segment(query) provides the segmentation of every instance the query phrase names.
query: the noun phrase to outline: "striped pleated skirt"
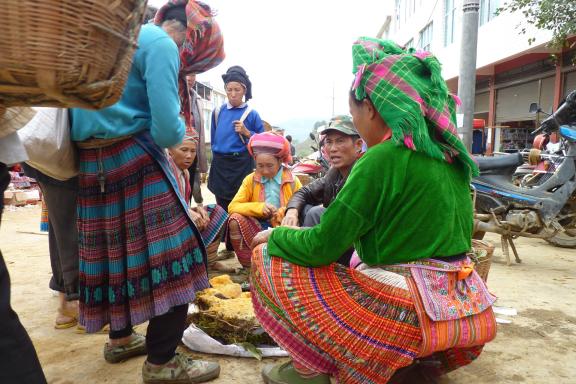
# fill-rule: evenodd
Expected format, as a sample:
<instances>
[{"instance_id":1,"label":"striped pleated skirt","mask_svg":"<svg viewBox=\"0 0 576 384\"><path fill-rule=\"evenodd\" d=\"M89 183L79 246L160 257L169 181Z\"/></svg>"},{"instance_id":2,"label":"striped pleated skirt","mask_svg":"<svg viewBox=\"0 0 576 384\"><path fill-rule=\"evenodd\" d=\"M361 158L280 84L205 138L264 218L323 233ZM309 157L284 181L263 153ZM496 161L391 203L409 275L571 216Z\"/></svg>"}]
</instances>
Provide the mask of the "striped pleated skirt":
<instances>
[{"instance_id":1,"label":"striped pleated skirt","mask_svg":"<svg viewBox=\"0 0 576 384\"><path fill-rule=\"evenodd\" d=\"M228 223L228 230L227 235L229 238L239 262L244 268L250 268L252 255L251 243L257 233L270 227L267 222L260 221L255 218L241 215L237 213L233 213L229 216Z\"/></svg>"},{"instance_id":2,"label":"striped pleated skirt","mask_svg":"<svg viewBox=\"0 0 576 384\"><path fill-rule=\"evenodd\" d=\"M111 330L120 330L132 325L139 324L169 311L173 307L194 301L195 292L208 287L204 248L201 237L189 217L184 200L176 191L175 180L171 180L166 159L162 157L163 153L147 136L143 137L147 144L142 144L142 137L131 138L103 148L80 150L80 164L78 210L80 269L80 322L88 332L96 332L109 323Z\"/></svg>"},{"instance_id":3,"label":"striped pleated skirt","mask_svg":"<svg viewBox=\"0 0 576 384\"><path fill-rule=\"evenodd\" d=\"M252 298L256 316L264 329L276 342L290 354L295 368L304 376L312 376L319 373L328 374L338 379L338 383L355 384L382 384L388 382L398 369L411 365L417 359L420 366L428 370L427 375L439 376L457 368L468 364L478 357L486 340L494 337L484 330L480 340L471 341L469 332L464 331L470 325L457 322L445 322L448 329L445 334L458 334L454 344L461 342L468 343L465 347L453 347L421 356L426 344L426 334L419 319L417 304L409 288L405 277L396 273L384 272L375 279L364 273L335 263L328 266L313 268L299 266L267 254L267 249L265 245L255 248L252 259L251 278ZM491 309L484 317L493 318ZM433 337L444 338L444 334Z\"/></svg>"}]
</instances>

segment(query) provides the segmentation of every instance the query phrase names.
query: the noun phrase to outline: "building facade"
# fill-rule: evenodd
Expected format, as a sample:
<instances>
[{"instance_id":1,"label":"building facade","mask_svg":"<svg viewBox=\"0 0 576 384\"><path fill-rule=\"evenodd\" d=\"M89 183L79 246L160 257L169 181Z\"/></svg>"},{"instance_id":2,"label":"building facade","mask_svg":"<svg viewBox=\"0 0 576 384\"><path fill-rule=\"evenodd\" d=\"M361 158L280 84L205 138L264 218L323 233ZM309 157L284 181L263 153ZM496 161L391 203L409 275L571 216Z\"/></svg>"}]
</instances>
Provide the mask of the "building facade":
<instances>
[{"instance_id":1,"label":"building facade","mask_svg":"<svg viewBox=\"0 0 576 384\"><path fill-rule=\"evenodd\" d=\"M210 130L211 128L211 119L212 111L217 107L223 105L226 101L226 96L225 91L213 88L208 82L195 81L194 89L200 97L201 112L203 119L206 143L209 144L211 140Z\"/></svg>"},{"instance_id":2,"label":"building facade","mask_svg":"<svg viewBox=\"0 0 576 384\"><path fill-rule=\"evenodd\" d=\"M497 10L505 0L479 0L480 5L476 81L475 121L474 128L473 153L512 152L530 147L533 139L530 133L546 115L529 113L529 104L537 102L545 113L552 113L568 93L576 88L576 50L552 51L546 46L551 37L551 32L537 30L526 24L522 12L497 14ZM395 8L388 34L389 38L403 46L432 51L443 64L443 75L453 93L457 94L461 44L462 0L395 0ZM529 37L535 38L534 43L528 44ZM526 34L521 33L522 28L526 28Z\"/></svg>"}]
</instances>

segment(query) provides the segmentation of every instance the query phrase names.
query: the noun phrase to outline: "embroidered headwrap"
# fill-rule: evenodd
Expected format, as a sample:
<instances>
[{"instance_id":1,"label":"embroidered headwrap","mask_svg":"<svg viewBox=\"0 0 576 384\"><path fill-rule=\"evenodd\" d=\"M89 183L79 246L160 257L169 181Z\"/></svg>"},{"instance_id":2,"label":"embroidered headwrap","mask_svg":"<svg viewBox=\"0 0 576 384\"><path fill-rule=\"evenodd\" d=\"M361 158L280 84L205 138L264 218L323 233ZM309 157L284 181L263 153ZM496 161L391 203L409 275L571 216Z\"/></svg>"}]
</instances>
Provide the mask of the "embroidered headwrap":
<instances>
[{"instance_id":1,"label":"embroidered headwrap","mask_svg":"<svg viewBox=\"0 0 576 384\"><path fill-rule=\"evenodd\" d=\"M252 136L247 146L249 153L254 157L258 154L265 153L270 154L278 158L283 163L287 164L292 162L291 150L290 149L290 144L284 137L271 132L263 132Z\"/></svg>"},{"instance_id":2,"label":"embroidered headwrap","mask_svg":"<svg viewBox=\"0 0 576 384\"><path fill-rule=\"evenodd\" d=\"M251 100L252 96L252 85L246 72L241 66L233 66L228 69L226 73L221 76L225 84L232 82L236 82L240 83L244 86L246 90L245 97L245 101Z\"/></svg>"},{"instance_id":3,"label":"embroidered headwrap","mask_svg":"<svg viewBox=\"0 0 576 384\"><path fill-rule=\"evenodd\" d=\"M456 158L468 167L472 176L478 175L478 167L457 134L455 112L458 101L457 97L449 93L447 86L441 75L441 64L430 52L417 51L412 48L404 50L392 41L366 37L362 37L352 45L354 79L352 89L357 100L363 100L368 96L383 119L392 131L392 140L413 150L424 153L433 158L451 162Z\"/></svg>"},{"instance_id":4,"label":"embroidered headwrap","mask_svg":"<svg viewBox=\"0 0 576 384\"><path fill-rule=\"evenodd\" d=\"M214 14L208 5L199 1L189 0L170 0L158 10L154 19L155 25L161 25L165 20L174 19L183 22L182 9L183 7L187 27L186 38L180 49L180 56L179 91L181 102L181 108L185 118L187 127L193 127L193 123L190 108L190 98L185 77L189 73L199 74L213 68L222 62L225 56L221 31L219 26L214 19Z\"/></svg>"}]
</instances>

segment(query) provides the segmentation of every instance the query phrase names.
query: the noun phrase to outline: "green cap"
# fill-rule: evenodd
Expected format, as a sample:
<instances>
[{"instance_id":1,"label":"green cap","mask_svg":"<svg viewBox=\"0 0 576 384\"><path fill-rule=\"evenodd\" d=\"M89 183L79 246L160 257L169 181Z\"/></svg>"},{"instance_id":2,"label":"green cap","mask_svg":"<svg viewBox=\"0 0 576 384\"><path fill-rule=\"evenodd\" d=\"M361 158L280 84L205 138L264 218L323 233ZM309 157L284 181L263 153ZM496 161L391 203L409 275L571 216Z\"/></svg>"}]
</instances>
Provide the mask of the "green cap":
<instances>
[{"instance_id":1,"label":"green cap","mask_svg":"<svg viewBox=\"0 0 576 384\"><path fill-rule=\"evenodd\" d=\"M350 136L359 135L358 131L356 129L353 124L351 116L346 115L339 115L333 117L328 124L319 134L327 134L331 130L338 131Z\"/></svg>"}]
</instances>

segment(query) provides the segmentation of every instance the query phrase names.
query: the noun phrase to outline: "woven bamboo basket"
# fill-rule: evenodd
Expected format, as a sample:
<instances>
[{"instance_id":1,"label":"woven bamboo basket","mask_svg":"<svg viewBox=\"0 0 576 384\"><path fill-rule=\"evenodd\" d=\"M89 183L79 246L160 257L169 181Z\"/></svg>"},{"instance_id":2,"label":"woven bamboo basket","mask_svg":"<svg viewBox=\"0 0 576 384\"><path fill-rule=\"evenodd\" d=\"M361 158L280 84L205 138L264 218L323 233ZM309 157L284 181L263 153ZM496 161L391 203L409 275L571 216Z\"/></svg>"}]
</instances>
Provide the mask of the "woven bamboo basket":
<instances>
[{"instance_id":1,"label":"woven bamboo basket","mask_svg":"<svg viewBox=\"0 0 576 384\"><path fill-rule=\"evenodd\" d=\"M0 41L0 106L6 107L28 105L99 109L113 104L120 98L130 69L139 31L146 9L147 0L4 0L0 14L0 23L2 30Z\"/></svg>"},{"instance_id":2,"label":"woven bamboo basket","mask_svg":"<svg viewBox=\"0 0 576 384\"><path fill-rule=\"evenodd\" d=\"M492 258L494 251L494 246L490 241L482 240L472 239L472 250L469 255L475 264L474 268L480 276L486 283L489 271L491 266Z\"/></svg>"}]
</instances>

